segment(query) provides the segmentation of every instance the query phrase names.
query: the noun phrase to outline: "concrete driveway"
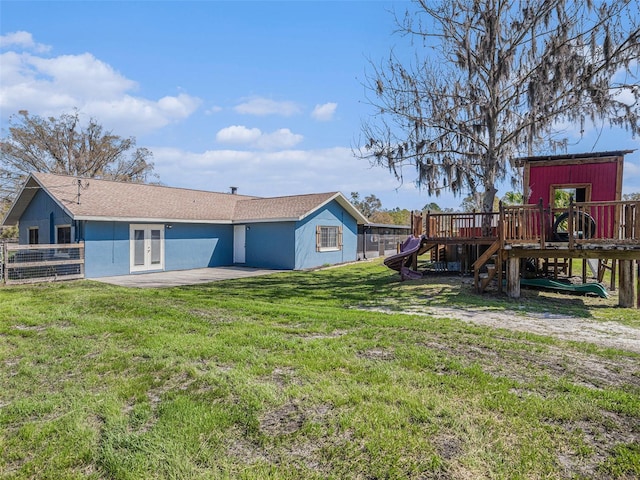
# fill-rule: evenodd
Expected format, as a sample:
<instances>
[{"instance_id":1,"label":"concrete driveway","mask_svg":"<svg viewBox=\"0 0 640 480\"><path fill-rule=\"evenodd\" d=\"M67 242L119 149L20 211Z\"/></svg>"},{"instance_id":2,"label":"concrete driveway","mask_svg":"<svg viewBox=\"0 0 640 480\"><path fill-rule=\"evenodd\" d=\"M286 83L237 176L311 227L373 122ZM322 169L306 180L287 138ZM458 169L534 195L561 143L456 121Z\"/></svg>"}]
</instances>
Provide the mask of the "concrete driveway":
<instances>
[{"instance_id":1,"label":"concrete driveway","mask_svg":"<svg viewBox=\"0 0 640 480\"><path fill-rule=\"evenodd\" d=\"M232 279L250 277L282 272L282 270L273 270L243 267L217 267L213 268L204 268L188 270L171 271L117 276L97 278L92 280L115 285L128 287L147 288L170 287L199 284Z\"/></svg>"}]
</instances>

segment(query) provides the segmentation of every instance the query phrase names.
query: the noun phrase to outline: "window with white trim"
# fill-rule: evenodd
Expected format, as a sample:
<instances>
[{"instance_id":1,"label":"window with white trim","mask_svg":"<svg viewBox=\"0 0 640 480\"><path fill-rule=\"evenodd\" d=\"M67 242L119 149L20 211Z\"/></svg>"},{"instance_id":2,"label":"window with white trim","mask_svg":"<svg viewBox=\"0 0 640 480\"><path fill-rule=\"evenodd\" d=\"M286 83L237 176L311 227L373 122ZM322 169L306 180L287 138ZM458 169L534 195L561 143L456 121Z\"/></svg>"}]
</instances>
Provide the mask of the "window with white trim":
<instances>
[{"instance_id":1,"label":"window with white trim","mask_svg":"<svg viewBox=\"0 0 640 480\"><path fill-rule=\"evenodd\" d=\"M317 251L321 252L328 251L337 251L342 249L342 227L338 226L324 226L318 225L316 231L316 241Z\"/></svg>"}]
</instances>

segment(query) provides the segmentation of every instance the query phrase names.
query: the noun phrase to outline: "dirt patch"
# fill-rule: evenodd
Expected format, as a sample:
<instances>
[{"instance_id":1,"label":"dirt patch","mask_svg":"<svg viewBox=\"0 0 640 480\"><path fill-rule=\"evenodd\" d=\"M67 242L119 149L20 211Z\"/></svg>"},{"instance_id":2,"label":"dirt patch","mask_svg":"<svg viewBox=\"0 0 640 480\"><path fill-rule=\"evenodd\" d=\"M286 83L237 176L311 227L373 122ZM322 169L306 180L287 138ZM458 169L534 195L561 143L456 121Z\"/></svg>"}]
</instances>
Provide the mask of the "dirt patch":
<instances>
[{"instance_id":1,"label":"dirt patch","mask_svg":"<svg viewBox=\"0 0 640 480\"><path fill-rule=\"evenodd\" d=\"M508 311L499 312L483 309L459 309L440 307L436 308L430 307L431 312L424 312L436 317L446 317L455 318L477 324L499 328L503 328L551 336L564 340L593 343L601 347L614 348L640 353L640 330L613 322L600 322L582 318L546 313L527 313Z\"/></svg>"},{"instance_id":2,"label":"dirt patch","mask_svg":"<svg viewBox=\"0 0 640 480\"><path fill-rule=\"evenodd\" d=\"M331 339L338 338L344 335L349 332L343 330L335 330L331 332L324 334L304 334L298 335L305 339L311 340L326 339Z\"/></svg>"},{"instance_id":3,"label":"dirt patch","mask_svg":"<svg viewBox=\"0 0 640 480\"><path fill-rule=\"evenodd\" d=\"M299 430L305 422L312 422L321 424L325 424L327 416L331 413L333 407L327 404L323 404L307 406L302 406L296 402L289 402L276 409L266 412L260 420L260 428L261 432L269 436L275 436L291 434Z\"/></svg>"},{"instance_id":4,"label":"dirt patch","mask_svg":"<svg viewBox=\"0 0 640 480\"><path fill-rule=\"evenodd\" d=\"M302 382L297 376L295 369L288 367L279 367L274 369L270 376L269 375L268 380L276 385L281 389L283 389L291 385L302 385Z\"/></svg>"},{"instance_id":5,"label":"dirt patch","mask_svg":"<svg viewBox=\"0 0 640 480\"><path fill-rule=\"evenodd\" d=\"M605 417L604 422L588 422L583 420L562 422L558 426L570 435L579 437L584 445L580 450L588 449L589 454L585 454L578 451L564 450L558 453L558 462L564 470L567 477L572 477L578 475L588 478L610 478L598 473L598 467L609 457L611 449L619 444L632 444L640 441L640 437L635 420L610 412L602 412ZM630 476L618 478L633 478Z\"/></svg>"},{"instance_id":6,"label":"dirt patch","mask_svg":"<svg viewBox=\"0 0 640 480\"><path fill-rule=\"evenodd\" d=\"M320 428L326 429L334 412L333 405L327 404L309 405L305 406L295 402L289 402L273 410L265 412L260 420L260 432L268 438L264 441L251 441L240 431L231 431L228 436L226 452L229 456L239 459L240 464L253 464L262 462L273 464L286 464L298 467L303 471L308 470L321 474L329 474L330 466L322 456L322 449L336 441L341 445L350 441L349 433L337 437L330 435L321 435L317 438L306 438L302 436L297 436L294 442L281 441L277 437L284 435L295 435L307 421L319 424Z\"/></svg>"},{"instance_id":7,"label":"dirt patch","mask_svg":"<svg viewBox=\"0 0 640 480\"><path fill-rule=\"evenodd\" d=\"M640 354L640 329L617 324L548 313L525 313L517 311L498 311L486 308L460 308L433 306L412 306L401 309L375 309L387 313L402 313L432 317L457 319L472 324L548 336L564 341L586 342L601 347L618 349L630 353L610 357L557 344L540 343L521 338L516 341L507 333L496 330L491 337L496 343L482 344L462 335L453 340L434 332L417 343L446 357L453 356L466 365L480 364L487 373L516 381L518 386L511 389L511 393L521 397L537 396L544 399L555 393L546 391L540 378L567 378L574 385L592 389L620 388L633 391L640 389L640 364L636 354ZM601 418L551 421L550 426L573 438L557 456L557 462L567 478L577 475L586 478L610 478L598 470L618 445L635 444L640 441L640 434L636 417L600 409ZM452 460L459 456L464 446L454 437L434 438L434 444L440 456L446 460ZM436 373L444 375L450 374L445 361L436 365Z\"/></svg>"},{"instance_id":8,"label":"dirt patch","mask_svg":"<svg viewBox=\"0 0 640 480\"><path fill-rule=\"evenodd\" d=\"M569 376L574 384L598 389L610 386L633 385L640 388L640 368L636 358L620 357L613 359L605 359L601 357L573 351L565 352L561 347L546 345L540 348L534 354L520 349L511 349L505 346L498 349L475 344L440 342L436 341L421 343L427 348L463 358L470 364L476 362L481 363L485 372L512 379L521 383L533 383L536 377L549 376L557 378Z\"/></svg>"},{"instance_id":9,"label":"dirt patch","mask_svg":"<svg viewBox=\"0 0 640 480\"><path fill-rule=\"evenodd\" d=\"M544 374L556 377L571 376L578 384L592 388L603 388L609 386L632 385L640 388L640 364L635 356L616 356L610 359L573 350L568 354L561 346L539 345L534 354L521 349L511 350L507 347L497 349L475 344L455 343L433 341L423 344L431 349L444 351L465 358L470 362L477 361L482 363L491 373L508 377L518 381L532 381L532 375ZM640 354L640 329L630 327L611 322L602 322L581 318L545 313L541 314L510 311L499 311L483 308L455 308L449 307L417 306L404 309L401 313L439 318L452 318L474 324L548 336L567 341L589 342L600 347L613 348ZM400 313L396 310L375 309L387 313Z\"/></svg>"},{"instance_id":10,"label":"dirt patch","mask_svg":"<svg viewBox=\"0 0 640 480\"><path fill-rule=\"evenodd\" d=\"M440 457L445 460L451 460L460 456L463 452L463 448L462 441L453 435L441 435L432 437L432 441Z\"/></svg>"},{"instance_id":11,"label":"dirt patch","mask_svg":"<svg viewBox=\"0 0 640 480\"><path fill-rule=\"evenodd\" d=\"M277 409L266 413L260 420L260 430L264 433L270 436L287 435L295 432L301 428L306 418L304 411L297 405L293 403L288 403Z\"/></svg>"},{"instance_id":12,"label":"dirt patch","mask_svg":"<svg viewBox=\"0 0 640 480\"><path fill-rule=\"evenodd\" d=\"M362 358L373 360L390 361L394 359L395 355L393 351L381 349L371 349L359 353L358 356Z\"/></svg>"},{"instance_id":13,"label":"dirt patch","mask_svg":"<svg viewBox=\"0 0 640 480\"><path fill-rule=\"evenodd\" d=\"M550 336L563 340L593 343L601 347L620 349L640 354L640 329L619 324L615 322L604 322L591 320L583 318L547 313L525 313L517 311L503 310L498 311L482 307L470 308L436 307L432 306L408 306L400 311L393 309L376 308L372 310L388 313L402 313L428 316L438 318L452 318L475 324L543 335Z\"/></svg>"}]
</instances>

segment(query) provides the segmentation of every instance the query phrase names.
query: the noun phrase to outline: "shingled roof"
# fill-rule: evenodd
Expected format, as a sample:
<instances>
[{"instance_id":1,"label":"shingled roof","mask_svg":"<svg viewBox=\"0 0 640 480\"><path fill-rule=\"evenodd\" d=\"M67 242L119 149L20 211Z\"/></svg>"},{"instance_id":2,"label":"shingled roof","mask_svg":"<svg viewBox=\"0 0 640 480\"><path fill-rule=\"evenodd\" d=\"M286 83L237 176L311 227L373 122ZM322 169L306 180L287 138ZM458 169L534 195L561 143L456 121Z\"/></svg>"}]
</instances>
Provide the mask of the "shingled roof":
<instances>
[{"instance_id":1,"label":"shingled roof","mask_svg":"<svg viewBox=\"0 0 640 480\"><path fill-rule=\"evenodd\" d=\"M43 189L75 220L171 222L224 223L294 220L300 220L325 204L335 199L355 217L359 223L366 223L366 219L355 209L340 192L268 198L169 187L157 185L128 183L94 179L80 179L76 177L44 173L32 173L2 223L9 226L16 223L39 189Z\"/></svg>"},{"instance_id":2,"label":"shingled roof","mask_svg":"<svg viewBox=\"0 0 640 480\"><path fill-rule=\"evenodd\" d=\"M300 220L330 201L341 196L340 192L332 192L328 193L313 194L266 198L258 198L242 200L237 203L233 219L237 222L279 220L291 220L295 221Z\"/></svg>"}]
</instances>

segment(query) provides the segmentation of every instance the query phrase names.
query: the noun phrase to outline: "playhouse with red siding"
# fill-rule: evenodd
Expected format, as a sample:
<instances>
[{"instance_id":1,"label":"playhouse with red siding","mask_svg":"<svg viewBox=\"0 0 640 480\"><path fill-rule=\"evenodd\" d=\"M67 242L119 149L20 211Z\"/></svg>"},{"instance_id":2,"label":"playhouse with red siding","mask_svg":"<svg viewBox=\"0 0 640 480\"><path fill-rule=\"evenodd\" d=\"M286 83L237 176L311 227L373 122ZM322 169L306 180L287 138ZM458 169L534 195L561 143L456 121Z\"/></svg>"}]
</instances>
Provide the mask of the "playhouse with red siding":
<instances>
[{"instance_id":1,"label":"playhouse with red siding","mask_svg":"<svg viewBox=\"0 0 640 480\"><path fill-rule=\"evenodd\" d=\"M523 169L524 201L528 204L536 204L542 199L544 207L556 207L555 201L558 197L556 191L561 190L570 194L575 202L588 202L617 201L621 200L624 155L633 151L618 151L564 155L527 157L520 159Z\"/></svg>"}]
</instances>

